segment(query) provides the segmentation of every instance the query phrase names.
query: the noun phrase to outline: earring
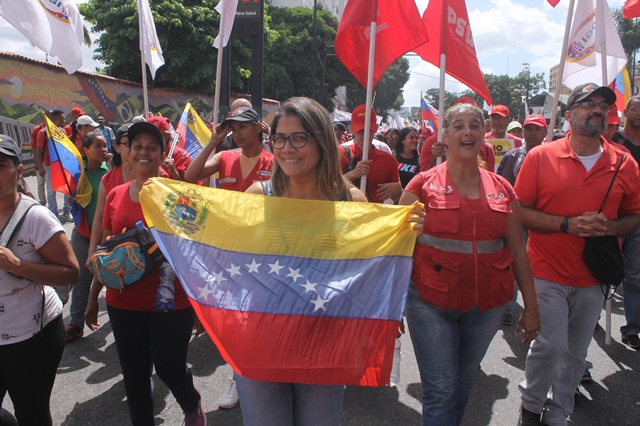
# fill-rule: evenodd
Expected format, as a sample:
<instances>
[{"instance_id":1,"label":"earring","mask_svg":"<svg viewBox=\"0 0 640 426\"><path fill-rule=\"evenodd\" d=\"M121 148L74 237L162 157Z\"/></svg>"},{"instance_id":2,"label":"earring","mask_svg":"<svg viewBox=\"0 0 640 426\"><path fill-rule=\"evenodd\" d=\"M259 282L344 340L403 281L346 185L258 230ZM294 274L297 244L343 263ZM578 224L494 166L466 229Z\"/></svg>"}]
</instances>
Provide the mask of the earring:
<instances>
[{"instance_id":1,"label":"earring","mask_svg":"<svg viewBox=\"0 0 640 426\"><path fill-rule=\"evenodd\" d=\"M122 164L123 171L127 174L131 174L135 171L133 165L129 162L127 162ZM128 171L127 172L126 165L128 165L132 168L130 169L132 170Z\"/></svg>"}]
</instances>

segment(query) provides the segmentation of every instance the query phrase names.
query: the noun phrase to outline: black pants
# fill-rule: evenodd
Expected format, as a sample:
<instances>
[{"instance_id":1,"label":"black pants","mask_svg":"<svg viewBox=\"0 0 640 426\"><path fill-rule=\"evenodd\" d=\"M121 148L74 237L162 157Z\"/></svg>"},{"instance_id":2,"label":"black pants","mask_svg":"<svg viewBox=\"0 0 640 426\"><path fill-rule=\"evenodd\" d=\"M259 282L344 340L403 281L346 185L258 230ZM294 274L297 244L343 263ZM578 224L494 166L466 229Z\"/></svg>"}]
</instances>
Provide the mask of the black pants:
<instances>
[{"instance_id":1,"label":"black pants","mask_svg":"<svg viewBox=\"0 0 640 426\"><path fill-rule=\"evenodd\" d=\"M65 345L65 332L62 314L43 328L39 333L27 340L13 344L0 346L0 405L7 391L15 407L15 414L20 426L41 426L52 425L49 402L57 371Z\"/></svg>"}]
</instances>

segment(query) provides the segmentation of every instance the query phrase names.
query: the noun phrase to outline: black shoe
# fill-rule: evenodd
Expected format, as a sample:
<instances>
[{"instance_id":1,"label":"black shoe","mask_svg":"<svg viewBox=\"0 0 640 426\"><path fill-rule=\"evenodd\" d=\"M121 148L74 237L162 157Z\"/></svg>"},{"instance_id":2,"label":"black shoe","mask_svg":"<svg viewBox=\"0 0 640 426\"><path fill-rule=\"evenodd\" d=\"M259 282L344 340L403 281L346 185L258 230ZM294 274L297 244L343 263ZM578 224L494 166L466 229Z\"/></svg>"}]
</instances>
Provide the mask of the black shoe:
<instances>
[{"instance_id":1,"label":"black shoe","mask_svg":"<svg viewBox=\"0 0 640 426\"><path fill-rule=\"evenodd\" d=\"M626 344L632 348L635 349L640 349L640 336L639 338L637 334L631 334L633 335L623 336L622 339L622 343Z\"/></svg>"},{"instance_id":2,"label":"black shoe","mask_svg":"<svg viewBox=\"0 0 640 426\"><path fill-rule=\"evenodd\" d=\"M534 413L527 410L521 405L520 408L520 414L518 422L518 426L541 426L541 414Z\"/></svg>"}]
</instances>

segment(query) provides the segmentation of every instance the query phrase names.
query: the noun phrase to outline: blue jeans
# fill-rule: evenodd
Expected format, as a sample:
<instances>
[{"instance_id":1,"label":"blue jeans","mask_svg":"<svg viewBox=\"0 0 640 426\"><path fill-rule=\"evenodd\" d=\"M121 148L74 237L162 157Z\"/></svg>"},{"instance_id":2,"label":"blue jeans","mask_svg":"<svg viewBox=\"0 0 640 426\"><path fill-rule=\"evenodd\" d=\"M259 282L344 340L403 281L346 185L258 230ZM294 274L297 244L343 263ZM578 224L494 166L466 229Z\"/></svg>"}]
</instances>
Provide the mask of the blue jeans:
<instances>
[{"instance_id":1,"label":"blue jeans","mask_svg":"<svg viewBox=\"0 0 640 426\"><path fill-rule=\"evenodd\" d=\"M342 410L342 402L345 386L341 385L332 386L255 381L235 373L235 377L242 413L244 426L339 426Z\"/></svg>"},{"instance_id":2,"label":"blue jeans","mask_svg":"<svg viewBox=\"0 0 640 426\"><path fill-rule=\"evenodd\" d=\"M161 312L129 311L115 308L108 305L107 309L111 323L123 376L124 384L132 425L155 426L153 410L151 375L154 366L157 375L168 387L185 413L193 411L198 407L200 396L193 384L193 377L187 365L187 353L193 325L194 315L192 308L174 311Z\"/></svg>"},{"instance_id":3,"label":"blue jeans","mask_svg":"<svg viewBox=\"0 0 640 426\"><path fill-rule=\"evenodd\" d=\"M625 277L623 283L623 288L624 292L623 297L626 325L621 327L621 333L623 336L636 335L640 333L640 226L631 234L623 239L623 257L625 269Z\"/></svg>"},{"instance_id":4,"label":"blue jeans","mask_svg":"<svg viewBox=\"0 0 640 426\"><path fill-rule=\"evenodd\" d=\"M586 355L605 299L600 286L575 287L563 285L534 277L535 288L539 304L539 313L541 325L540 333L532 343L526 358L525 379L519 386L522 397L522 406L533 413L542 413L544 424L554 426L566 426L568 416L573 412L575 391L584 373Z\"/></svg>"},{"instance_id":5,"label":"blue jeans","mask_svg":"<svg viewBox=\"0 0 640 426\"><path fill-rule=\"evenodd\" d=\"M89 239L78 233L74 226L71 237L71 246L80 266L80 275L78 281L71 287L71 292L70 318L69 323L84 329L84 313L87 305L93 274L90 270L86 268L85 263L88 255Z\"/></svg>"},{"instance_id":6,"label":"blue jeans","mask_svg":"<svg viewBox=\"0 0 640 426\"><path fill-rule=\"evenodd\" d=\"M51 170L50 166L44 166L46 174L46 188L47 206L49 210L53 212L56 217L58 216L58 208L56 196L57 196L57 192L53 190L51 178ZM63 200L63 212L71 212L71 207L68 200L68 196L64 193Z\"/></svg>"},{"instance_id":7,"label":"blue jeans","mask_svg":"<svg viewBox=\"0 0 640 426\"><path fill-rule=\"evenodd\" d=\"M472 386L480 364L499 326L504 307L502 306L481 313L476 306L469 312L442 309L421 300L416 287L412 282L409 289L405 312L423 387L423 425L436 426L445 426L460 425Z\"/></svg>"}]
</instances>

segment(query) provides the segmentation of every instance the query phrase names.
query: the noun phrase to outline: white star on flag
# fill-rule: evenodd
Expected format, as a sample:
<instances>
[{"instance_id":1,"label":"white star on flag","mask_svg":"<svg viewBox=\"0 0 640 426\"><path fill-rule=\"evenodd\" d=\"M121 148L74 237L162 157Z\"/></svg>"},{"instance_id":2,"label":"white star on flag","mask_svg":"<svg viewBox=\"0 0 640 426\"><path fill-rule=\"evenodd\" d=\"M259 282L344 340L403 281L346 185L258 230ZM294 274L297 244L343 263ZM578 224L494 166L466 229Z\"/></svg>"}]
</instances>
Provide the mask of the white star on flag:
<instances>
[{"instance_id":1,"label":"white star on flag","mask_svg":"<svg viewBox=\"0 0 640 426\"><path fill-rule=\"evenodd\" d=\"M314 300L310 302L314 305L314 312L320 309L326 311L325 307L323 306L330 300L328 299L322 299L318 294L318 297Z\"/></svg>"},{"instance_id":2,"label":"white star on flag","mask_svg":"<svg viewBox=\"0 0 640 426\"><path fill-rule=\"evenodd\" d=\"M198 297L206 300L211 293L213 293L213 291L208 287L210 286L206 285L202 288L201 289Z\"/></svg>"},{"instance_id":3,"label":"white star on flag","mask_svg":"<svg viewBox=\"0 0 640 426\"><path fill-rule=\"evenodd\" d=\"M305 293L309 292L310 291L316 292L315 287L318 284L314 283L309 283L311 282L307 279L305 284L301 284L302 287L305 288Z\"/></svg>"},{"instance_id":4,"label":"white star on flag","mask_svg":"<svg viewBox=\"0 0 640 426\"><path fill-rule=\"evenodd\" d=\"M231 262L231 267L227 269L225 269L230 275L232 279L235 275L242 275L240 272L240 266L237 266L232 263Z\"/></svg>"},{"instance_id":5,"label":"white star on flag","mask_svg":"<svg viewBox=\"0 0 640 426\"><path fill-rule=\"evenodd\" d=\"M296 269L289 268L290 272L289 273L286 277L292 277L294 281L294 282L299 278L303 278L303 275L299 274L299 272L300 268Z\"/></svg>"},{"instance_id":6,"label":"white star on flag","mask_svg":"<svg viewBox=\"0 0 640 426\"><path fill-rule=\"evenodd\" d=\"M218 282L216 283L220 284L227 279L222 276L222 272L216 273L214 271L213 276L213 281Z\"/></svg>"},{"instance_id":7,"label":"white star on flag","mask_svg":"<svg viewBox=\"0 0 640 426\"><path fill-rule=\"evenodd\" d=\"M259 269L258 268L263 264L259 263L256 263L255 259L253 259L251 264L245 264L245 265L250 273L252 272L259 273Z\"/></svg>"},{"instance_id":8,"label":"white star on flag","mask_svg":"<svg viewBox=\"0 0 640 426\"><path fill-rule=\"evenodd\" d=\"M275 260L277 261L273 264L267 264L269 265L271 269L270 268L269 274L274 273L278 274L279 276L280 270L284 267L280 265L279 264L278 260Z\"/></svg>"}]
</instances>

